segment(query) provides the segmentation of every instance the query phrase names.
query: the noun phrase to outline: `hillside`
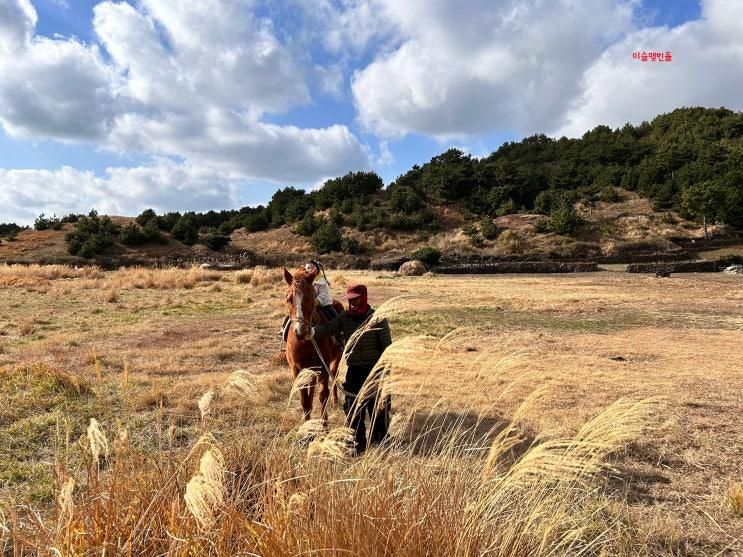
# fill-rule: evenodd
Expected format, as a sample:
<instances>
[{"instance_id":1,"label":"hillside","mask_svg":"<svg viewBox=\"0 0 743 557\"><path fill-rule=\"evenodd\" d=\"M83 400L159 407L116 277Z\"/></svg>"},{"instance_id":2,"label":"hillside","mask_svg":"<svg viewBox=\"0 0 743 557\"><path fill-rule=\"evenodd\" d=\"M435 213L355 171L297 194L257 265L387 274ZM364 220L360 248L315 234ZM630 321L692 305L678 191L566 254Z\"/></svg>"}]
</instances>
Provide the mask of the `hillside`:
<instances>
[{"instance_id":1,"label":"hillside","mask_svg":"<svg viewBox=\"0 0 743 557\"><path fill-rule=\"evenodd\" d=\"M672 210L655 211L651 202L635 193L617 188L617 202L597 202L590 208L579 202L573 208L585 222L571 237L548 231L539 232L537 223L548 221L548 216L532 213L510 214L492 219L499 235L493 240L484 239L478 248L464 231L468 225L477 227L481 221L461 210L440 206L433 208L439 227L434 231L401 231L378 229L362 231L349 226L341 226L342 235L359 241L360 251L357 258L333 252L322 257L338 265L346 266L363 265L368 259L392 255L406 255L425 245L435 247L447 254L516 255L578 259L610 257L629 260L639 255L653 253L672 253L694 242L705 246L703 228L699 224L682 218ZM251 252L270 261L295 261L310 255L317 256L307 237L295 233L289 225L263 231L249 232L244 227L233 231L229 245L221 251L214 251L199 243L189 246L177 240L169 232L162 233L168 240L166 244L152 242L137 246L127 246L118 241L104 254L106 260L119 260L123 263L145 263L163 259L180 259L191 261L218 259L227 260L242 252ZM23 230L13 241L3 240L0 244L0 261L50 262L55 261L82 262L67 255L64 237L76 225L68 223L59 230ZM723 226L709 226L708 233L716 240L735 237ZM135 221L131 217L110 217L120 227Z\"/></svg>"},{"instance_id":2,"label":"hillside","mask_svg":"<svg viewBox=\"0 0 743 557\"><path fill-rule=\"evenodd\" d=\"M421 166L415 165L387 186L375 172L353 172L326 181L320 188L309 192L292 187L277 190L266 205L219 211L156 214L151 208L136 217L137 226L121 216L114 220L140 239L122 246L119 233L108 223L99 240L73 242L73 253L89 258L95 255L113 265L167 258L201 259L217 255L223 259L248 249L275 263L313 253L329 256L341 265L361 265L360 260L391 254L404 254L423 246L435 246L444 252L567 258L630 257L639 254L670 253L699 240L733 239L743 228L743 114L725 109L682 108L635 126L628 124L615 130L599 125L579 139L553 139L540 134L504 144L489 156L478 159L451 148ZM62 230L22 231L0 245L0 260L42 260L66 257L63 236L74 226L66 223ZM67 214L59 222L87 217ZM220 255L205 247L223 248ZM96 220L88 232L101 225ZM3 224L9 231L15 225Z\"/></svg>"}]
</instances>

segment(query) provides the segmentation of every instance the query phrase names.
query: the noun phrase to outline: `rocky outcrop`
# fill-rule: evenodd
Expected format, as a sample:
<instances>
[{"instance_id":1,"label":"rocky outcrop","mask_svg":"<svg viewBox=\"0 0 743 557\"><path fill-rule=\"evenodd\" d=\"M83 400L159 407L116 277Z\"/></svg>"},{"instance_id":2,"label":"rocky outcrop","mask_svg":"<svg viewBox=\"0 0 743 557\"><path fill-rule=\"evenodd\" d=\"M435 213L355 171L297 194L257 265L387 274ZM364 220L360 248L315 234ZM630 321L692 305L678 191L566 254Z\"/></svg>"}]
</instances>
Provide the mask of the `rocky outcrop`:
<instances>
[{"instance_id":1,"label":"rocky outcrop","mask_svg":"<svg viewBox=\"0 0 743 557\"><path fill-rule=\"evenodd\" d=\"M420 276L424 275L428 271L425 265L421 261L415 260L411 260L413 261L408 261L402 264L398 270L398 273L402 276Z\"/></svg>"}]
</instances>

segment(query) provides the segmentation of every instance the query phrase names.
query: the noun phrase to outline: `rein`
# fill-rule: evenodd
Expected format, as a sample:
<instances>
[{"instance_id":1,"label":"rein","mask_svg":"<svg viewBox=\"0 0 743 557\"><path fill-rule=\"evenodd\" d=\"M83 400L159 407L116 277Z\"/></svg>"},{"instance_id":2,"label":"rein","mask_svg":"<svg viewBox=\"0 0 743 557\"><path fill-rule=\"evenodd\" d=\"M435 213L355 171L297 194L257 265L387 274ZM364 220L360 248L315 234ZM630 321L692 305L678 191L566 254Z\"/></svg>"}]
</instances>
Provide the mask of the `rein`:
<instances>
[{"instance_id":1,"label":"rein","mask_svg":"<svg viewBox=\"0 0 743 557\"><path fill-rule=\"evenodd\" d=\"M317 356L320 360L325 371L329 373L330 369L324 358L316 340L313 338L310 340ZM312 326L319 324L312 320L312 317L309 320L303 317L290 317L290 322L295 323L308 324ZM312 316L318 315L316 310L315 305L313 302L313 309ZM296 286L292 288L292 295L296 295ZM315 298L314 292L314 288L311 287L312 289L313 298Z\"/></svg>"}]
</instances>

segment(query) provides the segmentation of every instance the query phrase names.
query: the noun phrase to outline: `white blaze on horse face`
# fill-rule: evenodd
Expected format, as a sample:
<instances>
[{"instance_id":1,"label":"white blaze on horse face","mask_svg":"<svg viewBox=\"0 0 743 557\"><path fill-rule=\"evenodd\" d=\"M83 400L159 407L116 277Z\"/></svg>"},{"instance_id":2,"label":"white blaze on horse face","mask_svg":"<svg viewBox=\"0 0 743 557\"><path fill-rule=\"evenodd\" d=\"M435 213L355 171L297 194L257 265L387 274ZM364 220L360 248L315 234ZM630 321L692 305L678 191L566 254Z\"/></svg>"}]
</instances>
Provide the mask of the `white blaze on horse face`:
<instances>
[{"instance_id":1,"label":"white blaze on horse face","mask_svg":"<svg viewBox=\"0 0 743 557\"><path fill-rule=\"evenodd\" d=\"M294 298L295 305L296 309L296 320L294 324L296 336L301 337L303 334L304 321L302 305L302 293L301 289L295 289Z\"/></svg>"}]
</instances>

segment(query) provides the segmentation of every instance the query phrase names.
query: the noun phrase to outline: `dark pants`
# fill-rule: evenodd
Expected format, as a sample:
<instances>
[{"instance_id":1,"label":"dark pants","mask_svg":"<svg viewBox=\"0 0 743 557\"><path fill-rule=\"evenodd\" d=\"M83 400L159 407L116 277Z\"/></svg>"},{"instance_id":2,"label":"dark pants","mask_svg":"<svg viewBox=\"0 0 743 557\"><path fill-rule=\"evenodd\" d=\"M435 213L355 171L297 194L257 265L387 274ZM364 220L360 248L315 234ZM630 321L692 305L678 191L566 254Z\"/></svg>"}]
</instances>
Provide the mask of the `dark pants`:
<instances>
[{"instance_id":1,"label":"dark pants","mask_svg":"<svg viewBox=\"0 0 743 557\"><path fill-rule=\"evenodd\" d=\"M347 416L347 424L354 432L356 453L361 454L366 450L368 442L374 445L382 443L387 437L391 411L391 399L389 395L380 400L380 391L365 391L363 400L358 398L358 394L363 384L371 372L371 368L360 366L349 366L347 372L344 388L345 392L344 409ZM367 436L365 420L368 414L370 422L370 435Z\"/></svg>"}]
</instances>

